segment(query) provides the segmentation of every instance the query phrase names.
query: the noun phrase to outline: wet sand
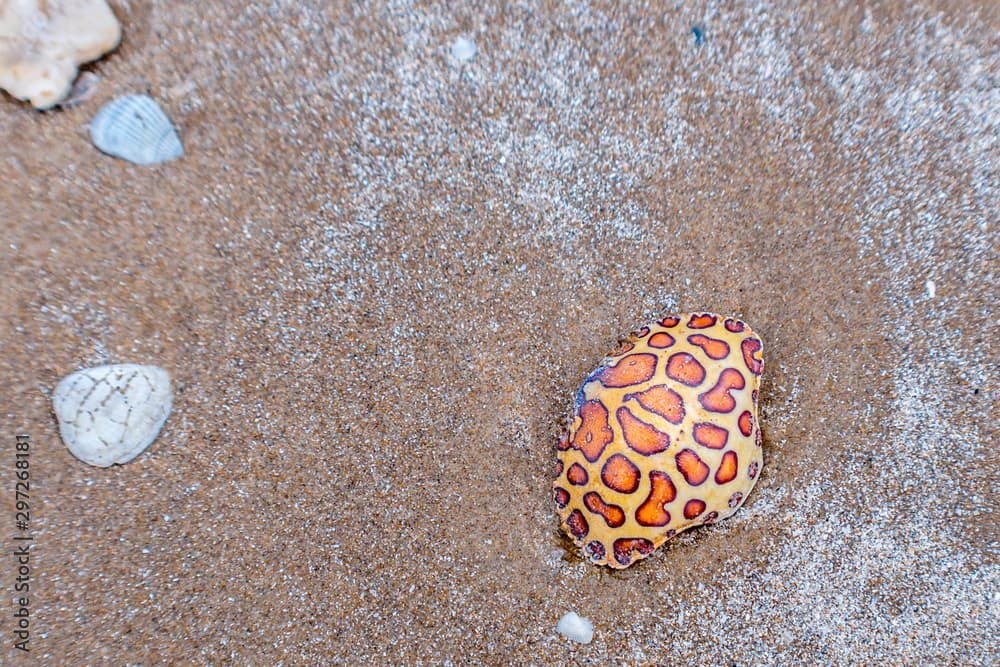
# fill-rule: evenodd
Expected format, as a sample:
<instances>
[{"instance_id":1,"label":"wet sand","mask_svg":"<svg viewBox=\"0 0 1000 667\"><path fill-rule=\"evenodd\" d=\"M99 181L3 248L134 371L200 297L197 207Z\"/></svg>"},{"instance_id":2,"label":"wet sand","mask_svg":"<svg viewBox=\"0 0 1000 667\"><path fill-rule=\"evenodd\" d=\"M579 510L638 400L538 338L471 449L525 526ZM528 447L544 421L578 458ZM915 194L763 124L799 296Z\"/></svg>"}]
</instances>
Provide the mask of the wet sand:
<instances>
[{"instance_id":1,"label":"wet sand","mask_svg":"<svg viewBox=\"0 0 1000 667\"><path fill-rule=\"evenodd\" d=\"M1000 622L997 289L1000 249L1000 16L988 2L893 2L877 8L697 4L689 8L546 3L542 6L273 4L113 2L126 34L120 50L89 68L102 78L94 98L77 108L40 114L8 97L0 99L0 194L5 232L0 369L4 439L31 438L31 655L12 650L14 621L4 612L5 661L12 664L775 665L793 664L984 665L996 663ZM645 561L618 573L583 562L560 533L550 488L557 434L580 382L623 333L663 312L695 309L742 316L764 339L766 365L761 395L765 466L743 509L728 521L684 533ZM113 362L155 363L171 371L175 410L149 451L125 466L99 470L75 460L60 441L49 398L59 378L81 367ZM97 153L85 127L103 103L119 95L149 90L180 129L187 154L177 162L145 169ZM555 624L570 609L594 621L594 641L582 646L557 636ZM14 511L14 444L2 464L8 518ZM462 35L477 45L471 62L455 60L450 45ZM0 567L4 587L12 587L16 566L10 556ZM16 533L12 520L0 530L9 553Z\"/></svg>"}]
</instances>

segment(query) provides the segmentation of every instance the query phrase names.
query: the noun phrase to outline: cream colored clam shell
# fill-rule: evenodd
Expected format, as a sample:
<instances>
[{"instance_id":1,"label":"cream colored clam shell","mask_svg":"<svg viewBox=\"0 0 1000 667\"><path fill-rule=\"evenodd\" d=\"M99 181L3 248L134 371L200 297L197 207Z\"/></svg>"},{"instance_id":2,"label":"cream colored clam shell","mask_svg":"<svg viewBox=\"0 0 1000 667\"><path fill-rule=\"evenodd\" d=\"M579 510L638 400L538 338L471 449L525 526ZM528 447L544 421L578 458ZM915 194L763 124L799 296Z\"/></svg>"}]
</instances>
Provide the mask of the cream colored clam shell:
<instances>
[{"instance_id":1,"label":"cream colored clam shell","mask_svg":"<svg viewBox=\"0 0 1000 667\"><path fill-rule=\"evenodd\" d=\"M80 370L64 378L56 387L52 400L62 439L72 454L87 463L101 468L129 462L147 448L157 437L171 410L172 400L170 377L164 369L154 366L131 364L115 364Z\"/></svg>"}]
</instances>

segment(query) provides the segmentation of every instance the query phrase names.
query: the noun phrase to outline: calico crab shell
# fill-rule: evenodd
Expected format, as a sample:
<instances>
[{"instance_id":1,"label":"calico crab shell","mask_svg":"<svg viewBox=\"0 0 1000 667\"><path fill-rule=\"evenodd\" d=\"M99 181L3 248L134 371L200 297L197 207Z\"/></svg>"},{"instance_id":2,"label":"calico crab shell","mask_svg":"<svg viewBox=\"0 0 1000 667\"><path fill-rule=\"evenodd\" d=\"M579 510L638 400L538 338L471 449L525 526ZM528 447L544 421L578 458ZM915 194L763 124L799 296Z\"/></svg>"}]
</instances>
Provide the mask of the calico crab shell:
<instances>
[{"instance_id":1,"label":"calico crab shell","mask_svg":"<svg viewBox=\"0 0 1000 667\"><path fill-rule=\"evenodd\" d=\"M570 422L558 443L557 476L552 485L562 527L591 562L620 569L648 556L665 541L688 528L725 519L737 511L753 487L762 465L761 435L758 420L758 393L763 364L762 341L743 321L707 313L666 316L632 334L589 375L578 392Z\"/></svg>"}]
</instances>

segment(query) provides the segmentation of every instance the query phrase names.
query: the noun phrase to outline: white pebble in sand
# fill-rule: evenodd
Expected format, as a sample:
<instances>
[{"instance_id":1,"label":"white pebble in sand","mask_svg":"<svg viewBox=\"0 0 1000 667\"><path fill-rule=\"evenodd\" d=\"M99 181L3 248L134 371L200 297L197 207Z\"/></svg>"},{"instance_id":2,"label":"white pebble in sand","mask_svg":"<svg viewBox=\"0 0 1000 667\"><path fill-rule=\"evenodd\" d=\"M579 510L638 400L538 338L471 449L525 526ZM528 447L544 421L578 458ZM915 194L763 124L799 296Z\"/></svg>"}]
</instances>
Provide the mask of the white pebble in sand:
<instances>
[{"instance_id":1,"label":"white pebble in sand","mask_svg":"<svg viewBox=\"0 0 1000 667\"><path fill-rule=\"evenodd\" d=\"M115 364L80 370L64 378L57 386L53 394L53 405L63 441L74 456L91 465L105 467L129 462L147 448L158 435L171 410L172 398L170 379L166 371L159 367L133 364Z\"/></svg>"},{"instance_id":2,"label":"white pebble in sand","mask_svg":"<svg viewBox=\"0 0 1000 667\"><path fill-rule=\"evenodd\" d=\"M451 50L453 57L460 61L465 62L471 61L477 52L475 44L471 41L463 37L458 37L452 45Z\"/></svg>"},{"instance_id":3,"label":"white pebble in sand","mask_svg":"<svg viewBox=\"0 0 1000 667\"><path fill-rule=\"evenodd\" d=\"M556 628L558 632L568 639L585 644L589 644L593 637L593 625L588 619L581 617L574 612L567 612L559 621Z\"/></svg>"}]
</instances>

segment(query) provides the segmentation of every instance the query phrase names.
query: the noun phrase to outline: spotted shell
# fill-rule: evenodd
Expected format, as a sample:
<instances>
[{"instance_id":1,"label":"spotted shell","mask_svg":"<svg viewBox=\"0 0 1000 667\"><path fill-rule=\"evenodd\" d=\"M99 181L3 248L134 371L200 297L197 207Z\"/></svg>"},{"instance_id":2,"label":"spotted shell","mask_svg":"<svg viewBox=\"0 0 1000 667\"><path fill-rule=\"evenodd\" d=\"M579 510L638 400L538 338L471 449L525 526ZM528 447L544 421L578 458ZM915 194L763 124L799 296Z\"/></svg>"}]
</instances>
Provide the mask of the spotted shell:
<instances>
[{"instance_id":1,"label":"spotted shell","mask_svg":"<svg viewBox=\"0 0 1000 667\"><path fill-rule=\"evenodd\" d=\"M632 334L589 375L578 392L570 422L558 441L557 475L552 487L562 527L591 562L621 569L648 556L665 541L688 528L725 519L737 511L753 487L763 463L757 397L763 365L762 341L743 321L707 313L666 316Z\"/></svg>"}]
</instances>

